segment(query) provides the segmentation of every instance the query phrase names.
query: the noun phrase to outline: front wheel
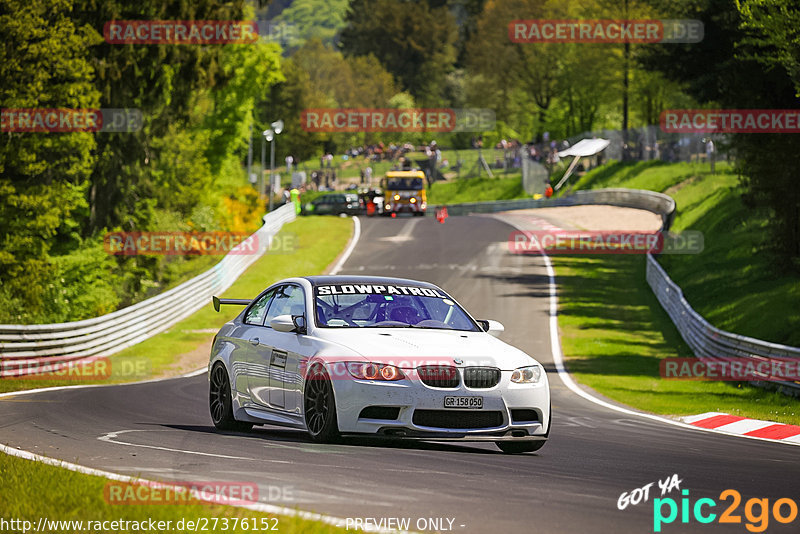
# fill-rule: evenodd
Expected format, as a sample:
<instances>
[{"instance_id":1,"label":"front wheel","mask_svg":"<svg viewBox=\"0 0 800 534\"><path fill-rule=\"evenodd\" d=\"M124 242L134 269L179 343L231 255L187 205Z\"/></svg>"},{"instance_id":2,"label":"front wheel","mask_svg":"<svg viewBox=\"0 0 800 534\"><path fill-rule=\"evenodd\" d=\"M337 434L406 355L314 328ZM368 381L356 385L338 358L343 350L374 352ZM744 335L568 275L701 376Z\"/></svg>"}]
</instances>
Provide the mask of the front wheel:
<instances>
[{"instance_id":1,"label":"front wheel","mask_svg":"<svg viewBox=\"0 0 800 534\"><path fill-rule=\"evenodd\" d=\"M305 419L308 432L313 440L317 442L335 442L339 437L339 433L335 402L332 385L328 373L322 365L314 365L309 371L306 378L304 399Z\"/></svg>"},{"instance_id":2,"label":"front wheel","mask_svg":"<svg viewBox=\"0 0 800 534\"><path fill-rule=\"evenodd\" d=\"M235 431L247 431L252 428L253 424L238 421L233 417L231 390L227 372L224 365L218 363L214 367L211 373L209 387L209 404L210 414L214 425L218 430Z\"/></svg>"},{"instance_id":3,"label":"front wheel","mask_svg":"<svg viewBox=\"0 0 800 534\"><path fill-rule=\"evenodd\" d=\"M540 441L522 441L518 442L512 441L500 441L495 443L500 449L500 450L507 454L518 454L537 451L543 447L546 442L544 439Z\"/></svg>"}]
</instances>

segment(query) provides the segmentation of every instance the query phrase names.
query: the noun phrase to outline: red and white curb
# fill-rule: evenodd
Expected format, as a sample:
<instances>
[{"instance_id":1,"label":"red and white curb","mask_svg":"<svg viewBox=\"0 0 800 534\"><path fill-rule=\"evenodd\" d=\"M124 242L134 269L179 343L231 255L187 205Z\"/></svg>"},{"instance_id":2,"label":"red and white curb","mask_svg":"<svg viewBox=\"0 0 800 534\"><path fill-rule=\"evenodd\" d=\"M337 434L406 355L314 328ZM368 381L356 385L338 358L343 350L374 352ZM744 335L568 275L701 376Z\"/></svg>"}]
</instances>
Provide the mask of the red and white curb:
<instances>
[{"instance_id":1,"label":"red and white curb","mask_svg":"<svg viewBox=\"0 0 800 534\"><path fill-rule=\"evenodd\" d=\"M702 414L680 418L683 422L699 428L715 430L715 431L744 436L800 444L800 426L772 422L741 417L719 412L710 412Z\"/></svg>"}]
</instances>

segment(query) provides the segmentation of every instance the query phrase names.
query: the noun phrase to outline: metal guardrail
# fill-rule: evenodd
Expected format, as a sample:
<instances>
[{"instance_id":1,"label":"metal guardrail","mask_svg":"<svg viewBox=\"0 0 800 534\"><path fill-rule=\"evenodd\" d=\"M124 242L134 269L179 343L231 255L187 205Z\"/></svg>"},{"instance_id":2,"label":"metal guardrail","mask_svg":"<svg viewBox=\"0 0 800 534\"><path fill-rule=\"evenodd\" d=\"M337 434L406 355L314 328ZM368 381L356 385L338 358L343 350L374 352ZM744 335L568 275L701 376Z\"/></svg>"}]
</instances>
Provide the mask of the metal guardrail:
<instances>
[{"instance_id":1,"label":"metal guardrail","mask_svg":"<svg viewBox=\"0 0 800 534\"><path fill-rule=\"evenodd\" d=\"M619 188L603 189L579 191L565 197L545 199L523 199L453 204L447 205L448 215L464 215L472 213L494 213L511 210L583 205L610 205L648 210L662 216L662 230L668 230L671 225L675 211L675 201L667 195L651 191ZM428 208L428 214L434 214L439 205L433 205Z\"/></svg>"},{"instance_id":2,"label":"metal guardrail","mask_svg":"<svg viewBox=\"0 0 800 534\"><path fill-rule=\"evenodd\" d=\"M97 318L65 323L25 325L0 324L0 377L27 374L33 365L55 365L71 361L111 355L166 330L173 325L209 304L212 295L223 292L252 264L268 250L274 236L284 224L295 219L294 205L289 204L264 216L264 225L239 246L243 249L251 244L257 253L229 252L211 269L159 295Z\"/></svg>"},{"instance_id":3,"label":"metal guardrail","mask_svg":"<svg viewBox=\"0 0 800 534\"><path fill-rule=\"evenodd\" d=\"M647 281L660 303L675 325L684 340L698 358L712 360L728 360L733 358L749 360L756 364L775 358L800 360L800 348L772 343L724 331L713 326L690 306L681 289L668 275L653 255L647 254L646 275ZM800 382L772 381L782 392L800 397ZM763 381L752 382L757 385L765 385Z\"/></svg>"},{"instance_id":4,"label":"metal guardrail","mask_svg":"<svg viewBox=\"0 0 800 534\"><path fill-rule=\"evenodd\" d=\"M653 255L647 254L646 279L661 305L668 314L684 340L698 358L710 360L724 360L732 358L743 358L756 364L771 359L800 359L800 348L773 343L732 333L716 328L693 309L685 298L681 289L669 276ZM571 195L555 199L526 199L451 205L447 207L449 215L461 215L471 213L493 213L509 210L595 204L621 206L648 210L662 216L662 231L668 231L673 221L676 209L675 201L667 195L645 190L621 189L580 190ZM800 383L784 381L756 381L751 383L761 386L773 386L787 394L800 397Z\"/></svg>"}]
</instances>

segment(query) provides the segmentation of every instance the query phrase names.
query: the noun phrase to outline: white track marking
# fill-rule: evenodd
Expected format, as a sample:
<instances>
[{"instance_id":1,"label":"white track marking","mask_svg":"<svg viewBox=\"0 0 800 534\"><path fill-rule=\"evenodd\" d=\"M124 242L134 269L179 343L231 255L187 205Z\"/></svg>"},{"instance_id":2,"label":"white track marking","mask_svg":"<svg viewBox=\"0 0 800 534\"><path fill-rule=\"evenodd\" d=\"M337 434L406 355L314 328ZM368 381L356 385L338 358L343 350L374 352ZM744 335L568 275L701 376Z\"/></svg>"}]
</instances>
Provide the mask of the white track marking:
<instances>
[{"instance_id":1,"label":"white track marking","mask_svg":"<svg viewBox=\"0 0 800 534\"><path fill-rule=\"evenodd\" d=\"M385 237L379 240L384 241L396 242L396 243L409 241L413 239L412 234L415 227L420 221L422 219L414 218L406 223L398 234L393 236Z\"/></svg>"},{"instance_id":2,"label":"white track marking","mask_svg":"<svg viewBox=\"0 0 800 534\"><path fill-rule=\"evenodd\" d=\"M207 372L207 365L201 368L184 374L172 377L164 377L133 382L129 382L105 384L86 384L63 386L57 386L41 388L0 393L0 399L50 391L68 390L94 388L100 388L118 386L127 386L143 384L155 383L183 378L188 378L198 376Z\"/></svg>"},{"instance_id":3,"label":"white track marking","mask_svg":"<svg viewBox=\"0 0 800 534\"><path fill-rule=\"evenodd\" d=\"M186 487L168 483L149 480L92 468L40 455L0 444L0 451L8 455L53 466L88 475L97 476L111 480L122 482L145 484L152 487L171 489L176 492L184 491ZM242 508L261 513L291 517L298 517L302 519L321 522L336 526L343 526L346 521L342 518L298 510L291 508L250 501L230 505L238 508ZM199 500L215 504L219 504L220 499L218 494L206 495L200 492L194 497ZM372 528L360 530L368 532L398 532L393 530Z\"/></svg>"},{"instance_id":4,"label":"white track marking","mask_svg":"<svg viewBox=\"0 0 800 534\"><path fill-rule=\"evenodd\" d=\"M202 456L240 460L259 461L266 461L270 463L279 463L288 464L292 462L287 461L253 458L226 455L222 454L207 453L196 451L158 446L126 442L117 439L120 434L136 432L152 432L152 430L119 430L121 431L110 432L99 437L97 439L104 442L120 445L127 446L144 448Z\"/></svg>"},{"instance_id":5,"label":"white track marking","mask_svg":"<svg viewBox=\"0 0 800 534\"><path fill-rule=\"evenodd\" d=\"M338 274L349 257L352 253L360 237L361 231L361 225L358 216L353 216L354 227L354 231L348 246L331 269L329 274L334 275Z\"/></svg>"},{"instance_id":6,"label":"white track marking","mask_svg":"<svg viewBox=\"0 0 800 534\"><path fill-rule=\"evenodd\" d=\"M555 281L555 273L550 258L542 250L540 252L544 261L549 281L549 322L551 351L555 367L559 377L562 381L572 392L588 401L608 409L629 415L640 417L695 431L708 432L724 435L775 443L782 443L792 445L800 445L800 442L793 442L786 440L776 440L736 434L731 434L715 429L705 429L657 415L636 411L609 403L585 391L575 383L565 366L560 344L558 329L558 322L557 287ZM525 231L513 217L505 217L495 214L496 218L516 228L521 231Z\"/></svg>"}]
</instances>

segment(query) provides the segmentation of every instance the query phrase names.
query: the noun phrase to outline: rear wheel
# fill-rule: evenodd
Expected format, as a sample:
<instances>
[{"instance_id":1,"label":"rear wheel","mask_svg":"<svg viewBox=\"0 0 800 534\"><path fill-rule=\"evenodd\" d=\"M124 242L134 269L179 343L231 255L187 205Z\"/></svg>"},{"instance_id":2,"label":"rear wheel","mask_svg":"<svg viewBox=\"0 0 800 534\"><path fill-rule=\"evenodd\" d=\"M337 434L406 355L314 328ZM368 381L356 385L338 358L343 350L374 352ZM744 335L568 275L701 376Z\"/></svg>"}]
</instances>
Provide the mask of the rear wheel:
<instances>
[{"instance_id":1,"label":"rear wheel","mask_svg":"<svg viewBox=\"0 0 800 534\"><path fill-rule=\"evenodd\" d=\"M253 425L249 423L242 422L235 420L233 415L231 390L227 372L223 364L219 363L213 367L210 378L209 389L209 405L210 413L214 426L220 430L247 431L251 429Z\"/></svg>"},{"instance_id":2,"label":"rear wheel","mask_svg":"<svg viewBox=\"0 0 800 534\"><path fill-rule=\"evenodd\" d=\"M307 430L314 441L321 442L335 442L339 437L339 433L335 402L332 385L328 373L322 365L314 365L309 371L306 378L304 400L305 418Z\"/></svg>"},{"instance_id":3,"label":"rear wheel","mask_svg":"<svg viewBox=\"0 0 800 534\"><path fill-rule=\"evenodd\" d=\"M500 449L500 450L507 454L518 454L537 451L543 447L546 442L544 439L540 441L521 441L517 442L513 441L500 441L495 443Z\"/></svg>"}]
</instances>

